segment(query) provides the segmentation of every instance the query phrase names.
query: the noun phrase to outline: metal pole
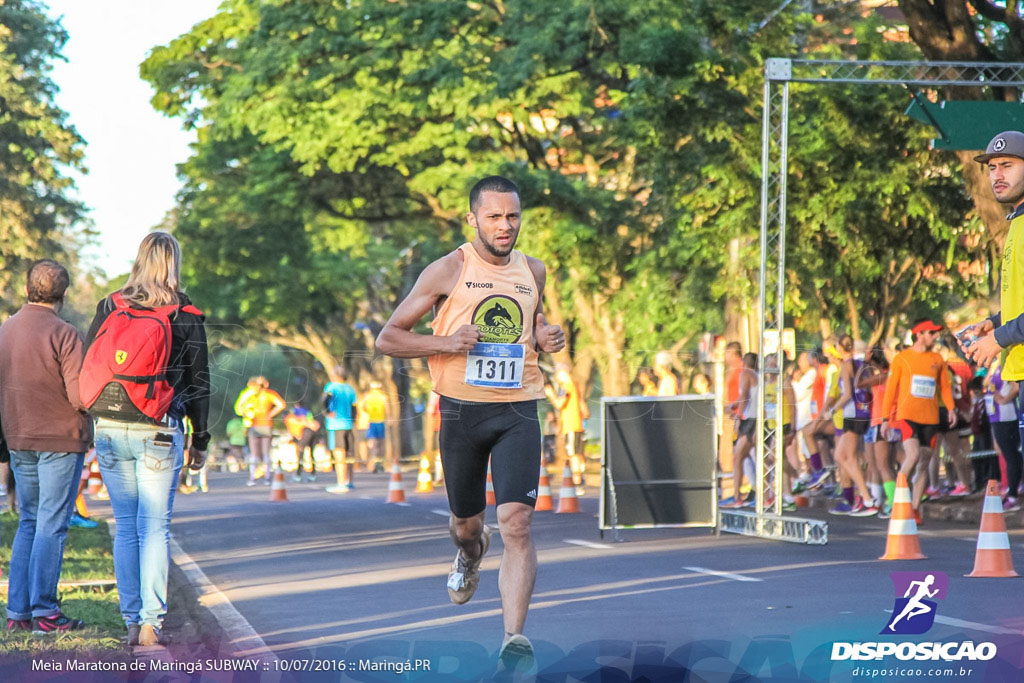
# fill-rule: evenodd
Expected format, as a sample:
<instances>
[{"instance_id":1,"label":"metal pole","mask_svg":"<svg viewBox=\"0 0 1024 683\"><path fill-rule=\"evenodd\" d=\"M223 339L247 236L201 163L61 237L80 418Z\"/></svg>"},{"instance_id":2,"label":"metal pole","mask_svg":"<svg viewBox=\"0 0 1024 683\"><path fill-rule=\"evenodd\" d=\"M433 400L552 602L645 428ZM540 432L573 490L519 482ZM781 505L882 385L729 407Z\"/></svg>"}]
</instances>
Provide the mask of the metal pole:
<instances>
[{"instance_id":1,"label":"metal pole","mask_svg":"<svg viewBox=\"0 0 1024 683\"><path fill-rule=\"evenodd\" d=\"M778 255L776 321L779 337L777 352L777 366L779 370L776 380L777 384L777 408L775 436L774 493L773 513L781 516L782 509L783 477L785 452L783 431L784 401L783 387L784 383L785 354L783 348L784 316L785 265L787 179L788 169L789 81L783 83L781 116L780 149L778 222L779 226Z\"/></svg>"},{"instance_id":2,"label":"metal pole","mask_svg":"<svg viewBox=\"0 0 1024 683\"><path fill-rule=\"evenodd\" d=\"M766 321L766 294L768 257L767 246L767 236L770 218L769 209L769 194L771 176L770 159L771 103L771 80L766 76L764 86L764 99L762 129L762 168L759 291L760 289L759 324L759 337L756 341L760 366L758 372L757 419L755 453L756 462L755 471L755 482L751 482L755 495L755 510L758 517L764 513L764 498L762 485L764 470L764 431L765 427L764 382L764 336ZM742 475L742 463L733 462L734 477Z\"/></svg>"}]
</instances>

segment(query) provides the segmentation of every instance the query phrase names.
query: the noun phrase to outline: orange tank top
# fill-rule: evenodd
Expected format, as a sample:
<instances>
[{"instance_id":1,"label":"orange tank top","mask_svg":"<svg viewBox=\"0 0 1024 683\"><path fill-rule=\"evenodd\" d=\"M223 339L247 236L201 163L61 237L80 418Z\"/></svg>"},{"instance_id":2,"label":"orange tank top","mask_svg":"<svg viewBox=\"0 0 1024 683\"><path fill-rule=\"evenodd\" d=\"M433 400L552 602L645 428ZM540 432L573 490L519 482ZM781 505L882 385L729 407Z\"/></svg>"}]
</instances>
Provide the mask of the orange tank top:
<instances>
[{"instance_id":1,"label":"orange tank top","mask_svg":"<svg viewBox=\"0 0 1024 683\"><path fill-rule=\"evenodd\" d=\"M438 394L454 399L477 402L512 402L543 398L543 379L537 364L533 325L540 294L526 258L519 250L513 250L509 263L503 266L492 265L482 260L471 243L460 246L464 259L461 273L456 285L437 311L431 325L436 336L452 335L462 325L475 324L483 336L474 351L432 355L427 360L435 390Z\"/></svg>"}]
</instances>

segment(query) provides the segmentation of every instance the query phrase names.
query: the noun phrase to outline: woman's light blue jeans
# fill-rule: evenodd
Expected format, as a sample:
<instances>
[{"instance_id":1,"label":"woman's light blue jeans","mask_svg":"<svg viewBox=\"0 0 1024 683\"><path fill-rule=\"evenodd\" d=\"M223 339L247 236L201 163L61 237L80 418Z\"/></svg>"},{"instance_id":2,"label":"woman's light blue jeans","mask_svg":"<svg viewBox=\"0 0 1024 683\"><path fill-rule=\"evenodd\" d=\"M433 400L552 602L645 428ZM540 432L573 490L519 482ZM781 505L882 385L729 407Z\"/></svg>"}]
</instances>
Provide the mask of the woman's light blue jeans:
<instances>
[{"instance_id":1,"label":"woman's light blue jeans","mask_svg":"<svg viewBox=\"0 0 1024 683\"><path fill-rule=\"evenodd\" d=\"M119 422L100 418L96 422L95 443L100 469L109 494L116 524L114 543L114 564L122 614L126 624L137 623L160 627L167 610L167 589L169 558L169 530L175 492L184 458L184 438L180 427L160 427L139 423Z\"/></svg>"}]
</instances>

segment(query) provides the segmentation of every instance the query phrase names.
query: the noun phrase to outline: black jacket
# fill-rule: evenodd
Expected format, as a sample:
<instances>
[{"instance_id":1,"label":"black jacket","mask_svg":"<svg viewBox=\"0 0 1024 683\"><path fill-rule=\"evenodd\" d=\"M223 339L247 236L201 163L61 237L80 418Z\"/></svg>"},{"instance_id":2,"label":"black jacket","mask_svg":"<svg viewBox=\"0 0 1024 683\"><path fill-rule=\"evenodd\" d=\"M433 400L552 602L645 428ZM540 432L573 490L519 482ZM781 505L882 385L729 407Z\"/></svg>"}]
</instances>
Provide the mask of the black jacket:
<instances>
[{"instance_id":1,"label":"black jacket","mask_svg":"<svg viewBox=\"0 0 1024 683\"><path fill-rule=\"evenodd\" d=\"M192 443L198 450L206 451L210 438L208 427L210 383L207 340L204 325L204 316L180 310L170 318L172 335L170 360L167 370L167 378L175 393L168 414L177 419L187 416L191 421L193 429ZM98 303L96 314L86 337L85 346L87 352L107 316L116 308L109 295ZM178 292L179 305L183 307L192 304L186 294ZM132 305L139 309L144 307Z\"/></svg>"}]
</instances>

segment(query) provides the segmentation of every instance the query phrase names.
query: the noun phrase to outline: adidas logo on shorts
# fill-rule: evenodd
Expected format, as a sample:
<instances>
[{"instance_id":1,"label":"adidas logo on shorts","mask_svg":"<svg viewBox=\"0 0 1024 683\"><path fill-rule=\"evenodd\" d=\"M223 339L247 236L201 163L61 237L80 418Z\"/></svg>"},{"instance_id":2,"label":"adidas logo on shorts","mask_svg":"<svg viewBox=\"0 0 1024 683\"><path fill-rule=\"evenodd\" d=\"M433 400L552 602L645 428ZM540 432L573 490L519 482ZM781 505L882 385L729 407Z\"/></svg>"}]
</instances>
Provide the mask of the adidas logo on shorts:
<instances>
[{"instance_id":1,"label":"adidas logo on shorts","mask_svg":"<svg viewBox=\"0 0 1024 683\"><path fill-rule=\"evenodd\" d=\"M533 489L526 494L528 498L529 497L535 499L537 498L537 493L536 489Z\"/></svg>"}]
</instances>

